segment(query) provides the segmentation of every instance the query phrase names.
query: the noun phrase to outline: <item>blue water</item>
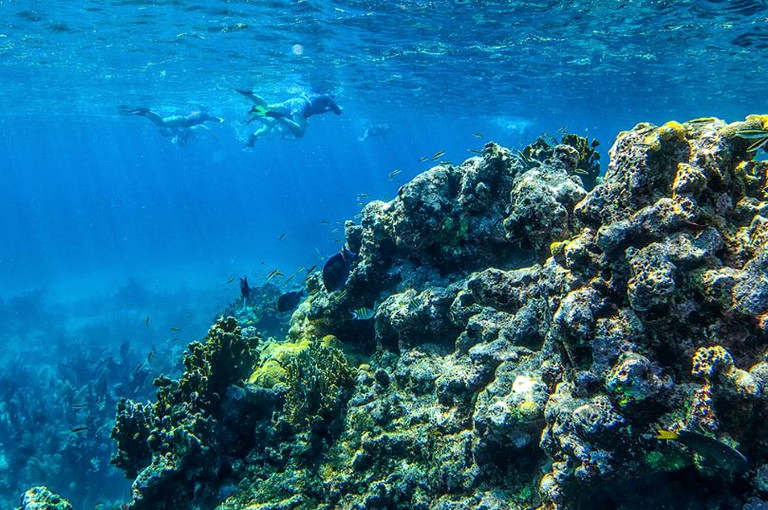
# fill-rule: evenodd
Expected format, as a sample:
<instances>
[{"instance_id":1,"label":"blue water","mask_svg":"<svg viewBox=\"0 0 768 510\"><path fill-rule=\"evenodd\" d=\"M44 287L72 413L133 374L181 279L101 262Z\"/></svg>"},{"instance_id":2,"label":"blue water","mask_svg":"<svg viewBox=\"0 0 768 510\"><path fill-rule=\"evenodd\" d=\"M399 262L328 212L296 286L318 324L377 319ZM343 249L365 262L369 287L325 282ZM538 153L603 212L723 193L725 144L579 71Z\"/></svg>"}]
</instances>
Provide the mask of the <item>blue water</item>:
<instances>
[{"instance_id":1,"label":"blue water","mask_svg":"<svg viewBox=\"0 0 768 510\"><path fill-rule=\"evenodd\" d=\"M186 342L203 336L213 316L238 295L236 275L258 284L276 267L289 276L301 266L319 265L343 243L343 221L355 217L366 200L392 198L401 184L432 164L418 159L445 150L444 159L459 163L490 139L508 147L521 147L542 133L562 129L602 140L603 163L616 132L642 121L658 123L710 115L736 121L751 113L765 113L768 45L767 2L751 0L559 1L182 1L96 0L77 2L0 0L0 331L6 377L0 380L0 423L4 432L15 428L8 416L18 406L38 406L28 419L46 422L63 440L45 445L28 434L24 469L14 466L8 450L0 458L0 493L14 503L19 491L32 483L46 483L89 509L101 497L125 496L128 485L107 465L109 442L91 456L99 466L89 476L109 483L89 485L47 467L46 454L73 448L66 430L81 418L45 407L63 391L55 381L85 378L108 350L125 343L133 350L120 361L139 364L150 349L178 354ZM249 102L232 89L252 89L273 103L311 90L333 94L344 114L312 117L302 140L263 139L250 151L242 151ZM226 120L183 146L172 145L147 119L116 114L117 104L147 106L165 115L201 109ZM360 141L365 126L387 123L391 128L387 136ZM151 362L153 373L172 366L176 359ZM147 381L123 393L151 394ZM106 425L89 439L94 446L108 434ZM82 360L84 368L72 377L71 364Z\"/></svg>"}]
</instances>

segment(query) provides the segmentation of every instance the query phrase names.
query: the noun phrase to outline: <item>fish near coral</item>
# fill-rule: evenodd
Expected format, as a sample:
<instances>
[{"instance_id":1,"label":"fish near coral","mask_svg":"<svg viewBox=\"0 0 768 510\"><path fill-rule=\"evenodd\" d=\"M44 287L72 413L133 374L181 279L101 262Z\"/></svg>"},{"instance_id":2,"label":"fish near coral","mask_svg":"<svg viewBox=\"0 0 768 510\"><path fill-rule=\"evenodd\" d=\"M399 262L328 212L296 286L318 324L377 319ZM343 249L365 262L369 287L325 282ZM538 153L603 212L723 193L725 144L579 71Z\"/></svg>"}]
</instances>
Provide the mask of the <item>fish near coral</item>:
<instances>
[{"instance_id":1,"label":"fish near coral","mask_svg":"<svg viewBox=\"0 0 768 510\"><path fill-rule=\"evenodd\" d=\"M277 310L280 312L286 312L294 309L299 303L304 294L303 290L298 291L290 291L283 294L278 298L277 303Z\"/></svg>"},{"instance_id":2,"label":"fish near coral","mask_svg":"<svg viewBox=\"0 0 768 510\"><path fill-rule=\"evenodd\" d=\"M325 288L328 292L332 292L338 290L344 286L349 275L351 262L356 256L356 254L343 247L341 251L330 258L323 267L322 277Z\"/></svg>"},{"instance_id":3,"label":"fish near coral","mask_svg":"<svg viewBox=\"0 0 768 510\"><path fill-rule=\"evenodd\" d=\"M250 297L251 290L248 282L247 277L244 277L239 279L240 283L240 289L241 295L243 299L248 300Z\"/></svg>"},{"instance_id":4,"label":"fish near coral","mask_svg":"<svg viewBox=\"0 0 768 510\"><path fill-rule=\"evenodd\" d=\"M719 440L694 431L682 430L676 432L667 430L659 429L656 438L662 440L675 440L683 444L703 458L707 465L724 471L733 474L738 474L746 471L748 460L743 454L734 448Z\"/></svg>"}]
</instances>

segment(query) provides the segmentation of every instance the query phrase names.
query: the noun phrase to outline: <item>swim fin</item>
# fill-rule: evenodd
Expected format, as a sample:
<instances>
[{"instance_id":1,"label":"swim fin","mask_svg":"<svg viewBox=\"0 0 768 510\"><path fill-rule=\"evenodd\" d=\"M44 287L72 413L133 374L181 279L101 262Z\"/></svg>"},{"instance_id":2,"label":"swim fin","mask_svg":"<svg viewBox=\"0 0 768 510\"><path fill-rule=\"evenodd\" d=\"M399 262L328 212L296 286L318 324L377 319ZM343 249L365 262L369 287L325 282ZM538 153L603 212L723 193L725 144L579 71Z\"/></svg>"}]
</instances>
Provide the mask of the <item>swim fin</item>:
<instances>
[{"instance_id":1,"label":"swim fin","mask_svg":"<svg viewBox=\"0 0 768 510\"><path fill-rule=\"evenodd\" d=\"M149 111L149 109L145 107L132 107L124 105L120 105L116 108L118 113L124 115L146 115Z\"/></svg>"}]
</instances>

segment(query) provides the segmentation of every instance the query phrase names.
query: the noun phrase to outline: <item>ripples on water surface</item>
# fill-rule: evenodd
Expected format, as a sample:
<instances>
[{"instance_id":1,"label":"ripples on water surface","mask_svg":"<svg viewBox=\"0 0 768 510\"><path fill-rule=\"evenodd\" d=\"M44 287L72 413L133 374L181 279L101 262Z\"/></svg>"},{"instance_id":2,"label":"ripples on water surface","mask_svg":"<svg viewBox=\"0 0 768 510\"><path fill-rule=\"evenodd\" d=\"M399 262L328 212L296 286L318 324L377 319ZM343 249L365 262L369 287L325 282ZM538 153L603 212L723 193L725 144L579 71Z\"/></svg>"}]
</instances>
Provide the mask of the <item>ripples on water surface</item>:
<instances>
[{"instance_id":1,"label":"ripples on water surface","mask_svg":"<svg viewBox=\"0 0 768 510\"><path fill-rule=\"evenodd\" d=\"M765 53L768 46L767 2L754 0L552 1L253 1L114 1L60 2L56 1L0 1L0 60L4 107L65 111L90 109L123 100L225 103L238 101L230 93L233 86L256 86L260 90L284 91L287 84L333 91L339 96L391 107L460 112L496 111L508 102L521 102L555 114L564 110L606 108L608 113L630 107L639 112L703 102L738 105L756 102L765 87Z\"/></svg>"}]
</instances>

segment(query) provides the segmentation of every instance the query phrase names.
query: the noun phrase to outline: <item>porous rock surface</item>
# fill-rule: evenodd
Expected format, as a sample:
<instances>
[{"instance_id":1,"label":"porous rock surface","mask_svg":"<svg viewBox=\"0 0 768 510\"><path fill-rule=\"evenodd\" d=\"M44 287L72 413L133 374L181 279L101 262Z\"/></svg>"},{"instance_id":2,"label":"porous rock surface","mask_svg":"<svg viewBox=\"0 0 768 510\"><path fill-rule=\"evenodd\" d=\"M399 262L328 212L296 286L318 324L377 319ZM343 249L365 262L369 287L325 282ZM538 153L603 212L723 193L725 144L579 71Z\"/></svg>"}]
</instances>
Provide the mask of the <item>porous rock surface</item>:
<instances>
[{"instance_id":1,"label":"porous rock surface","mask_svg":"<svg viewBox=\"0 0 768 510\"><path fill-rule=\"evenodd\" d=\"M577 175L578 153L569 146L557 146L549 159L528 168L509 151L493 144L459 166L436 166L403 186L392 202L372 202L363 209L361 225L346 224L347 247L358 254L344 290L327 293L317 275L309 282L310 295L292 316L288 343L332 338L341 345L356 373L343 406L336 400L331 413L299 423L286 420L282 392L296 391L296 381L274 385L274 399L260 398L253 450L232 461L232 471L208 482L219 490L220 509L471 509L668 508L735 508L759 504L768 493L768 436L763 426L768 414L768 162L753 161L743 130L768 129L768 117L754 116L732 125L713 118L658 126L642 123L619 135L611 150L609 167L601 183L588 192ZM723 473L680 444L656 440L656 429L694 429L744 453L750 459L747 473ZM350 311L365 306L377 310L372 320L354 320ZM312 382L320 390L333 376L314 368ZM189 508L196 508L195 490L186 490ZM174 471L178 483L186 483L183 465Z\"/></svg>"}]
</instances>

